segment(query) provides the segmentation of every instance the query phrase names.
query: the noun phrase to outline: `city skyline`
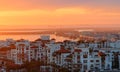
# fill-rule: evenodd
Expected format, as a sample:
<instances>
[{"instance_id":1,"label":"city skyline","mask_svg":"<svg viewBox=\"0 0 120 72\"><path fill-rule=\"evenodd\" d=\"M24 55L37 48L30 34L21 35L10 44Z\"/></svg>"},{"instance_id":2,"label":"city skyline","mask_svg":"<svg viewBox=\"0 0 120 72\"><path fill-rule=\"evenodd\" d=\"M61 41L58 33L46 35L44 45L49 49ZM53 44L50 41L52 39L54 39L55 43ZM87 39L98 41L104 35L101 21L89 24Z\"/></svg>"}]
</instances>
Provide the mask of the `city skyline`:
<instances>
[{"instance_id":1,"label":"city skyline","mask_svg":"<svg viewBox=\"0 0 120 72\"><path fill-rule=\"evenodd\" d=\"M0 72L120 72L120 0L0 0Z\"/></svg>"}]
</instances>

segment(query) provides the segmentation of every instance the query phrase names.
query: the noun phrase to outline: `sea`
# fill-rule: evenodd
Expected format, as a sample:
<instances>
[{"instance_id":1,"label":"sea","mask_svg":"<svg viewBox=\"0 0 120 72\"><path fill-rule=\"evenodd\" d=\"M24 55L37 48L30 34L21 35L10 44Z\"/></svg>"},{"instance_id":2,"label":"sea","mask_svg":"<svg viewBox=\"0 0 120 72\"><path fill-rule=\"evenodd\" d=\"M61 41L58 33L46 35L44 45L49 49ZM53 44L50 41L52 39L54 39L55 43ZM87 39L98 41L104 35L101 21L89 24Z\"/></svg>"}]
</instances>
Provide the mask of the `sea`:
<instances>
[{"instance_id":1,"label":"sea","mask_svg":"<svg viewBox=\"0 0 120 72\"><path fill-rule=\"evenodd\" d=\"M41 35L44 35L39 32L51 31L47 29L8 29L6 30L0 30L0 40L12 39L15 40L23 39L31 41L35 41L36 39L40 38ZM76 41L76 40L71 39L67 37L59 36L55 34L43 34L46 35L50 35L50 39L55 38L56 40L56 42L61 42L65 40L69 40ZM85 30L81 29L76 30L79 32L88 31L94 31L90 29L83 29Z\"/></svg>"},{"instance_id":2,"label":"sea","mask_svg":"<svg viewBox=\"0 0 120 72\"><path fill-rule=\"evenodd\" d=\"M42 34L36 33L38 34L32 34L34 32L41 32L46 30L40 30L34 29L36 30L0 30L0 40L12 39L15 40L23 39L31 41L33 41L39 38L40 38L41 35L50 35L50 39L55 38L56 40L56 42L60 42L66 40L71 40L71 39L66 37L58 36L54 34ZM30 33L31 33L31 34L27 34L27 32ZM10 33L14 33L14 34L10 34ZM15 34L16 32L18 34ZM22 32L22 33L21 34L21 32ZM19 35L19 33L20 33L20 34Z\"/></svg>"},{"instance_id":3,"label":"sea","mask_svg":"<svg viewBox=\"0 0 120 72\"><path fill-rule=\"evenodd\" d=\"M23 34L17 35L19 34L15 35L16 34L12 35L2 35L0 36L0 40L12 39L15 40L23 39L31 41L33 41L39 38L40 38L41 34L37 34L33 35L35 34L31 35L33 34L25 35L27 34ZM56 34L50 34L50 39L55 38L57 42L60 42L66 40L72 40L70 38L59 36L54 35ZM43 35L43 34L42 33L42 35ZM45 35L46 35L46 34L45 33ZM48 34L47 33L47 35L48 35Z\"/></svg>"}]
</instances>

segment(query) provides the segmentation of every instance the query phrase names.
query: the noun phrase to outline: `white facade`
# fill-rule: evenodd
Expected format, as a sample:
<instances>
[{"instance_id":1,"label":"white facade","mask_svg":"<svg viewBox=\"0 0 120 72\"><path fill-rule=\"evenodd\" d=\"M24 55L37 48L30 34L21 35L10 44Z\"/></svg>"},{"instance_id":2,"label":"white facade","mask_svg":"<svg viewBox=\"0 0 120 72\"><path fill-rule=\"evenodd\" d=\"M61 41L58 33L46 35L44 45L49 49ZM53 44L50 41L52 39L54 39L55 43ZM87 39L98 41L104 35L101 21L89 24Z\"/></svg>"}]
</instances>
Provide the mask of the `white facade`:
<instances>
[{"instance_id":1,"label":"white facade","mask_svg":"<svg viewBox=\"0 0 120 72\"><path fill-rule=\"evenodd\" d=\"M41 38L43 40L50 40L50 36L48 35L42 35Z\"/></svg>"},{"instance_id":2,"label":"white facade","mask_svg":"<svg viewBox=\"0 0 120 72\"><path fill-rule=\"evenodd\" d=\"M40 41L30 42L26 40L20 40L15 42L15 44L16 48L12 49L8 52L8 59L12 60L17 64L22 64L26 61L39 60L45 62L47 62L49 64L54 63L59 66L66 67L70 65L72 68L69 70L76 69L80 69L81 72L87 70L102 70L100 69L111 70L116 68L115 66L113 69L113 63L115 63L117 65L115 58L116 60L118 57L119 65L119 70L120 68L120 42L119 40L115 42L105 42L104 45L101 41L101 43L96 42L92 43L81 43L77 44L76 42L70 42L70 41L59 43L55 42L55 39L50 40L49 36L45 36L41 37L42 40L46 40L44 41ZM101 52L104 53L105 57L103 61L103 56L98 54ZM48 39L48 42L45 42L47 41ZM75 64L75 68L74 66ZM116 55L117 54L119 55ZM103 65L105 66L102 66Z\"/></svg>"}]
</instances>

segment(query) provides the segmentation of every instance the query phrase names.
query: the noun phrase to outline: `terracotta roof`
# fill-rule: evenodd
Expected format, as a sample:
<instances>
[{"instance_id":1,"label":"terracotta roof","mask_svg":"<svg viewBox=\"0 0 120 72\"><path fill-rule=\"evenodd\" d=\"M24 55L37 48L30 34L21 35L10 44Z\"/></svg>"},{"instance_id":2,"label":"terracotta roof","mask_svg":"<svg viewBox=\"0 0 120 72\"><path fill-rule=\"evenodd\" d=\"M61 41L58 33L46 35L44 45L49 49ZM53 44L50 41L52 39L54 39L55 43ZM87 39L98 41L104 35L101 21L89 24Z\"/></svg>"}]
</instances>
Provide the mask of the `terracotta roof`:
<instances>
[{"instance_id":1,"label":"terracotta roof","mask_svg":"<svg viewBox=\"0 0 120 72\"><path fill-rule=\"evenodd\" d=\"M25 46L25 44L18 44L21 46Z\"/></svg>"},{"instance_id":2,"label":"terracotta roof","mask_svg":"<svg viewBox=\"0 0 120 72\"><path fill-rule=\"evenodd\" d=\"M31 48L34 48L32 49L37 48L38 48L38 46L31 46Z\"/></svg>"},{"instance_id":3,"label":"terracotta roof","mask_svg":"<svg viewBox=\"0 0 120 72\"><path fill-rule=\"evenodd\" d=\"M64 46L61 46L60 50L56 51L58 53L70 53L70 51L65 49Z\"/></svg>"},{"instance_id":4,"label":"terracotta roof","mask_svg":"<svg viewBox=\"0 0 120 72\"><path fill-rule=\"evenodd\" d=\"M53 40L57 40L54 38L50 39Z\"/></svg>"},{"instance_id":5,"label":"terracotta roof","mask_svg":"<svg viewBox=\"0 0 120 72\"><path fill-rule=\"evenodd\" d=\"M56 44L62 44L64 42L56 42Z\"/></svg>"},{"instance_id":6,"label":"terracotta roof","mask_svg":"<svg viewBox=\"0 0 120 72\"><path fill-rule=\"evenodd\" d=\"M21 40L15 40L18 42L24 41L24 39L19 39Z\"/></svg>"},{"instance_id":7,"label":"terracotta roof","mask_svg":"<svg viewBox=\"0 0 120 72\"><path fill-rule=\"evenodd\" d=\"M44 47L46 46L45 43L42 43L41 46Z\"/></svg>"},{"instance_id":8,"label":"terracotta roof","mask_svg":"<svg viewBox=\"0 0 120 72\"><path fill-rule=\"evenodd\" d=\"M51 41L49 40L43 40L40 42L45 43L49 43Z\"/></svg>"},{"instance_id":9,"label":"terracotta roof","mask_svg":"<svg viewBox=\"0 0 120 72\"><path fill-rule=\"evenodd\" d=\"M33 43L37 43L34 41L30 42Z\"/></svg>"},{"instance_id":10,"label":"terracotta roof","mask_svg":"<svg viewBox=\"0 0 120 72\"><path fill-rule=\"evenodd\" d=\"M16 48L15 44L11 44L9 47L12 49L16 49Z\"/></svg>"},{"instance_id":11,"label":"terracotta roof","mask_svg":"<svg viewBox=\"0 0 120 72\"><path fill-rule=\"evenodd\" d=\"M82 50L80 49L76 49L73 51L78 52L82 52Z\"/></svg>"},{"instance_id":12,"label":"terracotta roof","mask_svg":"<svg viewBox=\"0 0 120 72\"><path fill-rule=\"evenodd\" d=\"M2 60L8 62L12 62L14 61L4 58L0 58L0 60Z\"/></svg>"},{"instance_id":13,"label":"terracotta roof","mask_svg":"<svg viewBox=\"0 0 120 72\"><path fill-rule=\"evenodd\" d=\"M106 54L102 52L99 52L98 55L103 56L107 55Z\"/></svg>"},{"instance_id":14,"label":"terracotta roof","mask_svg":"<svg viewBox=\"0 0 120 72\"><path fill-rule=\"evenodd\" d=\"M8 47L4 47L0 48L1 53L2 51L6 52L11 49Z\"/></svg>"},{"instance_id":15,"label":"terracotta roof","mask_svg":"<svg viewBox=\"0 0 120 72\"><path fill-rule=\"evenodd\" d=\"M7 53L7 51L0 51L0 55L6 55Z\"/></svg>"},{"instance_id":16,"label":"terracotta roof","mask_svg":"<svg viewBox=\"0 0 120 72\"><path fill-rule=\"evenodd\" d=\"M34 41L41 41L41 39L39 38Z\"/></svg>"},{"instance_id":17,"label":"terracotta roof","mask_svg":"<svg viewBox=\"0 0 120 72\"><path fill-rule=\"evenodd\" d=\"M20 58L24 58L26 54L18 54L16 55Z\"/></svg>"},{"instance_id":18,"label":"terracotta roof","mask_svg":"<svg viewBox=\"0 0 120 72\"><path fill-rule=\"evenodd\" d=\"M70 40L64 40L64 42L70 42Z\"/></svg>"}]
</instances>

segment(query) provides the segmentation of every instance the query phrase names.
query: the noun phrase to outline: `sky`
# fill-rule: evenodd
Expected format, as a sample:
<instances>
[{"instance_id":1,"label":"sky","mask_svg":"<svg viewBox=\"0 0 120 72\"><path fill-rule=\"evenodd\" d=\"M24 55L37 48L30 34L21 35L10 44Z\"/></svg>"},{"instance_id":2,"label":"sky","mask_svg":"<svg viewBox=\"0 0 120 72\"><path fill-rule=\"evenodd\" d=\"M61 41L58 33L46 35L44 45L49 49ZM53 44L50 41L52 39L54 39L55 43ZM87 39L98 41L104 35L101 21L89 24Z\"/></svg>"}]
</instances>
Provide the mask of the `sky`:
<instances>
[{"instance_id":1,"label":"sky","mask_svg":"<svg viewBox=\"0 0 120 72\"><path fill-rule=\"evenodd\" d=\"M13 28L32 28L49 27L76 27L80 26L87 27L85 26L96 27L120 27L120 0L0 0L0 28Z\"/></svg>"}]
</instances>

